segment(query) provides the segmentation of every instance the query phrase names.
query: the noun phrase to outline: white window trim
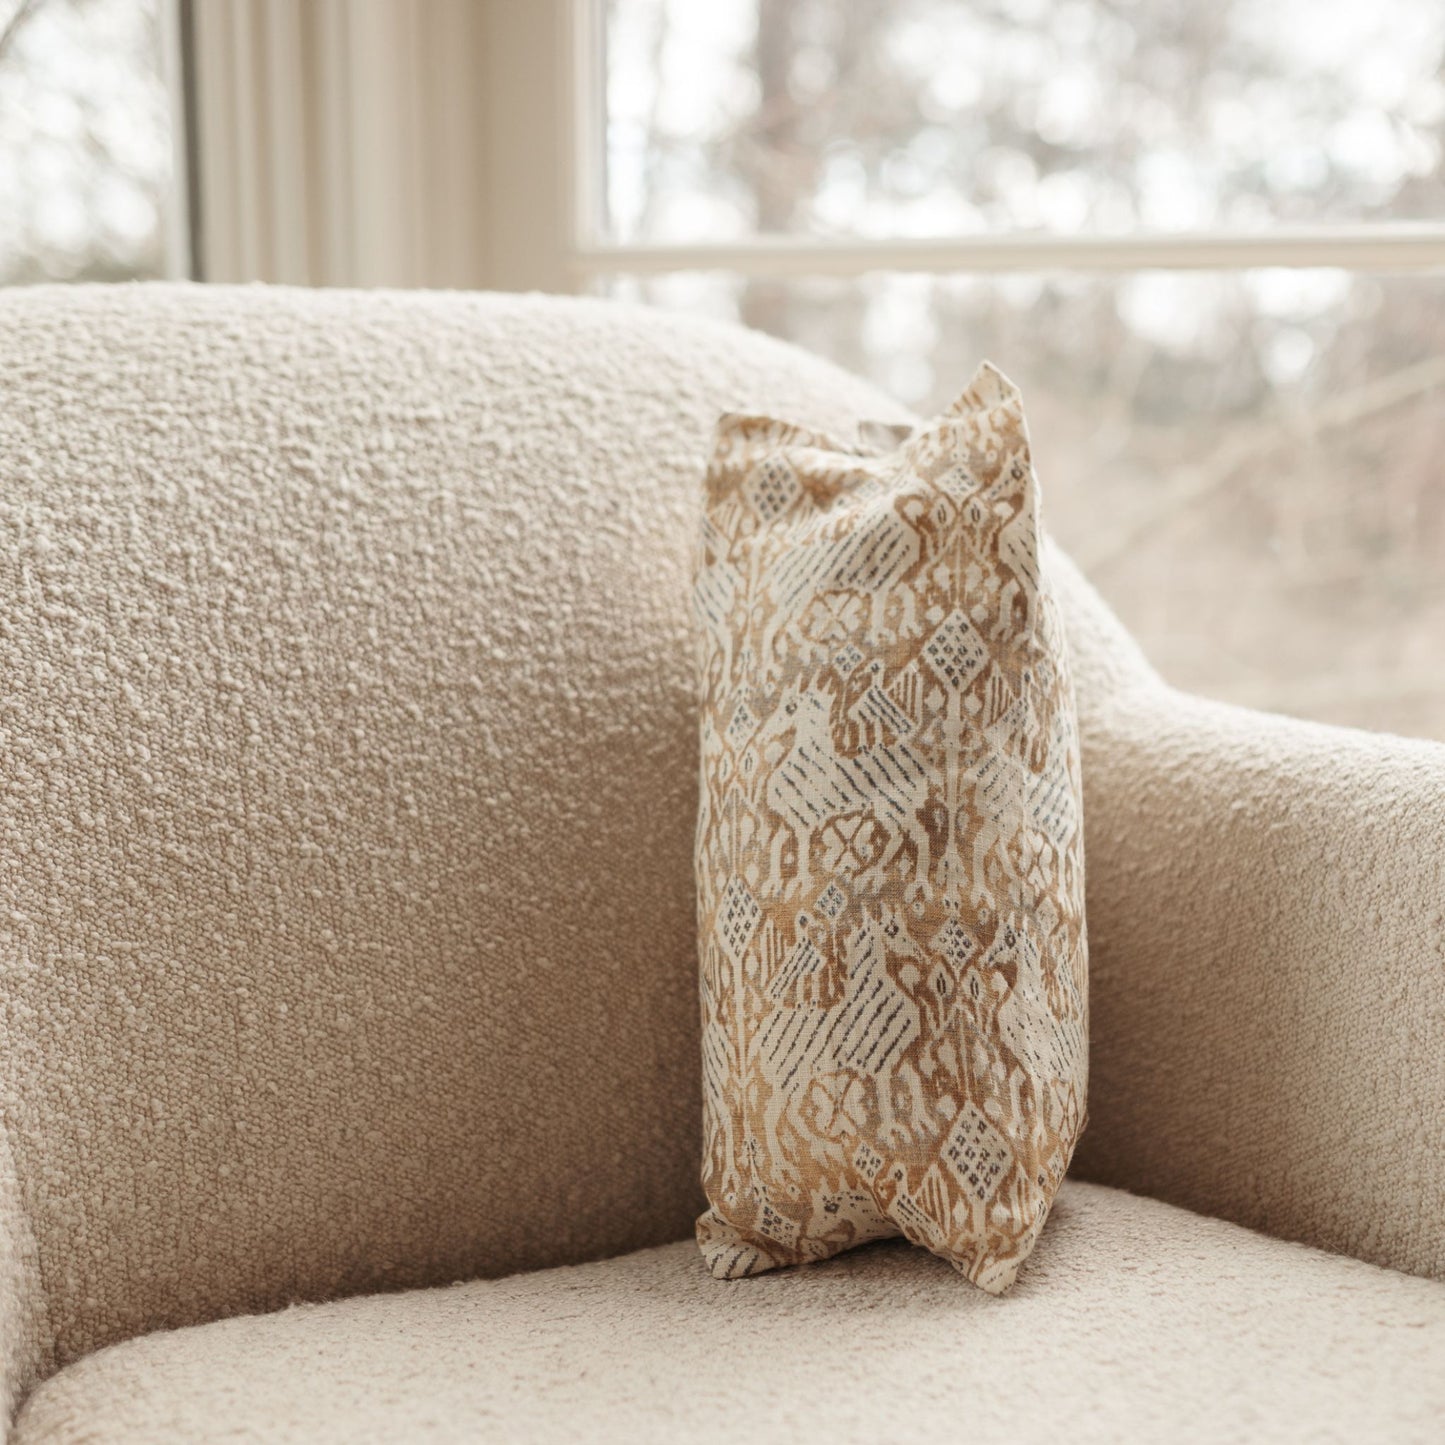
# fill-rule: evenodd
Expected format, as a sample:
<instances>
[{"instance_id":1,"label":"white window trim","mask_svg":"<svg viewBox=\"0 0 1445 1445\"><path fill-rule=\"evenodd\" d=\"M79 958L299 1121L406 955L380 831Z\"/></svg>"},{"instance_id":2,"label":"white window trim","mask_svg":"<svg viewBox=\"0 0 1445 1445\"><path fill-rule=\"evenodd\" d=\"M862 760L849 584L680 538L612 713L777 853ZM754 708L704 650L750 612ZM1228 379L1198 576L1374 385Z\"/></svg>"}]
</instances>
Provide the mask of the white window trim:
<instances>
[{"instance_id":1,"label":"white window trim","mask_svg":"<svg viewBox=\"0 0 1445 1445\"><path fill-rule=\"evenodd\" d=\"M909 239L829 239L759 236L718 244L597 244L576 246L571 256L575 274L582 277L621 273L654 275L682 271L724 271L777 278L854 277L877 271L941 273L1002 273L1027 271L1126 272L1150 269L1187 270L1274 267L1337 267L1363 271L1445 271L1445 224L1382 223L1339 227L1283 227L1256 233L1221 231L1071 236L1029 233Z\"/></svg>"}]
</instances>

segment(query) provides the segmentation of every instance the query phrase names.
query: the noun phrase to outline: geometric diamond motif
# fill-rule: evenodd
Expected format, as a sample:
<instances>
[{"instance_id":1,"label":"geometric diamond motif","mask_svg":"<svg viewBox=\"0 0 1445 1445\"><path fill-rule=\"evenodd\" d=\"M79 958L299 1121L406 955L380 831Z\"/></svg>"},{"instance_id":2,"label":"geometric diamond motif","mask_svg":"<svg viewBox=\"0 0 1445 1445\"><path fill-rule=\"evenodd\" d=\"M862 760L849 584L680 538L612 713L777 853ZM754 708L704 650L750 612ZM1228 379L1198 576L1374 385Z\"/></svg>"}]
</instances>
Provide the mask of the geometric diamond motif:
<instances>
[{"instance_id":1,"label":"geometric diamond motif","mask_svg":"<svg viewBox=\"0 0 1445 1445\"><path fill-rule=\"evenodd\" d=\"M969 1192L982 1204L986 1204L996 1191L1013 1163L1013 1150L1006 1139L971 1101L965 1104L946 1142L943 1154Z\"/></svg>"},{"instance_id":2,"label":"geometric diamond motif","mask_svg":"<svg viewBox=\"0 0 1445 1445\"><path fill-rule=\"evenodd\" d=\"M774 456L766 459L753 470L745 490L745 495L764 522L773 520L787 510L801 490L801 484L791 466L782 457Z\"/></svg>"},{"instance_id":3,"label":"geometric diamond motif","mask_svg":"<svg viewBox=\"0 0 1445 1445\"><path fill-rule=\"evenodd\" d=\"M740 962L761 917L761 908L740 880L734 878L730 882L723 896L719 912L719 937L735 962Z\"/></svg>"},{"instance_id":4,"label":"geometric diamond motif","mask_svg":"<svg viewBox=\"0 0 1445 1445\"><path fill-rule=\"evenodd\" d=\"M758 725L758 720L749 709L745 701L740 699L724 735L732 747L737 748L748 738Z\"/></svg>"},{"instance_id":5,"label":"geometric diamond motif","mask_svg":"<svg viewBox=\"0 0 1445 1445\"><path fill-rule=\"evenodd\" d=\"M940 624L923 648L923 656L940 679L955 689L966 687L973 679L987 655L987 649L977 631L961 610L956 610Z\"/></svg>"},{"instance_id":6,"label":"geometric diamond motif","mask_svg":"<svg viewBox=\"0 0 1445 1445\"><path fill-rule=\"evenodd\" d=\"M950 917L932 938L933 949L947 960L960 974L978 948L975 940L956 918Z\"/></svg>"},{"instance_id":7,"label":"geometric diamond motif","mask_svg":"<svg viewBox=\"0 0 1445 1445\"><path fill-rule=\"evenodd\" d=\"M829 923L836 921L846 904L847 896L836 883L830 883L815 904L815 911Z\"/></svg>"}]
</instances>

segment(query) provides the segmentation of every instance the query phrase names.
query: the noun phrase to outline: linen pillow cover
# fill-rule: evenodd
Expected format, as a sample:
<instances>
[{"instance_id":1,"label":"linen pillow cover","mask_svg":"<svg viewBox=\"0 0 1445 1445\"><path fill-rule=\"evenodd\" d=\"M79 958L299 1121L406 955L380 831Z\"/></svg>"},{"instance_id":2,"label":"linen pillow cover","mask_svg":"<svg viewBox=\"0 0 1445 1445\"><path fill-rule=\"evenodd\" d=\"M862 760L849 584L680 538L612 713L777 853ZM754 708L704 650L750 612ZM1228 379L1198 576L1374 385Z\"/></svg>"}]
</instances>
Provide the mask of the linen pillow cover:
<instances>
[{"instance_id":1,"label":"linen pillow cover","mask_svg":"<svg viewBox=\"0 0 1445 1445\"><path fill-rule=\"evenodd\" d=\"M706 483L705 519L695 585L702 709L702 778L697 838L707 1201L696 1234L712 1274L729 1279L824 1257L874 1238L899 1234L934 1251L990 1293L1006 1290L1035 1243L1085 1121L1087 1009L1080 771L1074 707L1061 624L1040 564L1037 492L1019 392L987 363L949 412L886 450L843 444L778 419L728 414L720 422Z\"/></svg>"}]
</instances>

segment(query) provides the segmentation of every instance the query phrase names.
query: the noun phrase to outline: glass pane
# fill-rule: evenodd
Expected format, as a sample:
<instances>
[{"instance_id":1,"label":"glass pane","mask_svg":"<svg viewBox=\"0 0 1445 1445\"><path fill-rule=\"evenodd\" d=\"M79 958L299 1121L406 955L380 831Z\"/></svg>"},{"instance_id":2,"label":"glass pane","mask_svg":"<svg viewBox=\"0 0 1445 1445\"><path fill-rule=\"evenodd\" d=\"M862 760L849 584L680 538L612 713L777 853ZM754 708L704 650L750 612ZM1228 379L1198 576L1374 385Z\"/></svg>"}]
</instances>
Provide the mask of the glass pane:
<instances>
[{"instance_id":1,"label":"glass pane","mask_svg":"<svg viewBox=\"0 0 1445 1445\"><path fill-rule=\"evenodd\" d=\"M167 211L174 172L170 99L164 75L160 0L38 0L18 20L0 60L0 285L50 280L114 280L152 277L166 274ZM0 0L0 29L17 14L16 0Z\"/></svg>"},{"instance_id":2,"label":"glass pane","mask_svg":"<svg viewBox=\"0 0 1445 1445\"><path fill-rule=\"evenodd\" d=\"M713 241L766 232L893 237L1037 229L1051 232L1165 230L1375 218L1437 218L1445 213L1445 6L1428 0L1371 0L1367 5L1284 0L712 0L607 0L607 230L613 241Z\"/></svg>"},{"instance_id":3,"label":"glass pane","mask_svg":"<svg viewBox=\"0 0 1445 1445\"><path fill-rule=\"evenodd\" d=\"M1445 740L1445 437L1440 420L1445 402L1445 278L1383 278L1310 270L1228 273L1143 273L1120 280L1031 276L986 280L892 275L856 282L744 283L733 277L697 275L610 282L612 294L750 322L839 361L926 413L953 399L983 355L993 359L1023 387L1050 529L1096 583L1169 681L1192 691L1292 714Z\"/></svg>"}]
</instances>

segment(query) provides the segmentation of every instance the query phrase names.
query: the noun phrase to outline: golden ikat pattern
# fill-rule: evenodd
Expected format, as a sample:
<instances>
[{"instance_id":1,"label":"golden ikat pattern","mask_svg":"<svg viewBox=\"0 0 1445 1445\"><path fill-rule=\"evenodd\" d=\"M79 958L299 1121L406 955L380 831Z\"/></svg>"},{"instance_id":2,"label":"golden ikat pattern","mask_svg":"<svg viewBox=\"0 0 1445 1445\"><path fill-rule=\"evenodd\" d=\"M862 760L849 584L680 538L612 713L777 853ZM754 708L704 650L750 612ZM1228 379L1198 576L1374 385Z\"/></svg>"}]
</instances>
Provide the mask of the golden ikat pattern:
<instances>
[{"instance_id":1,"label":"golden ikat pattern","mask_svg":"<svg viewBox=\"0 0 1445 1445\"><path fill-rule=\"evenodd\" d=\"M702 785L697 840L705 1117L704 1185L710 1205L696 1233L712 1273L729 1278L826 1257L873 1238L900 1234L936 1252L990 1293L1006 1290L1036 1241L1085 1120L1087 1006L1080 770L1072 692L1056 605L1040 572L1036 487L1019 393L988 364L949 413L912 434L849 447L778 420L732 415L721 420L711 466L695 591L702 704Z\"/></svg>"}]
</instances>

